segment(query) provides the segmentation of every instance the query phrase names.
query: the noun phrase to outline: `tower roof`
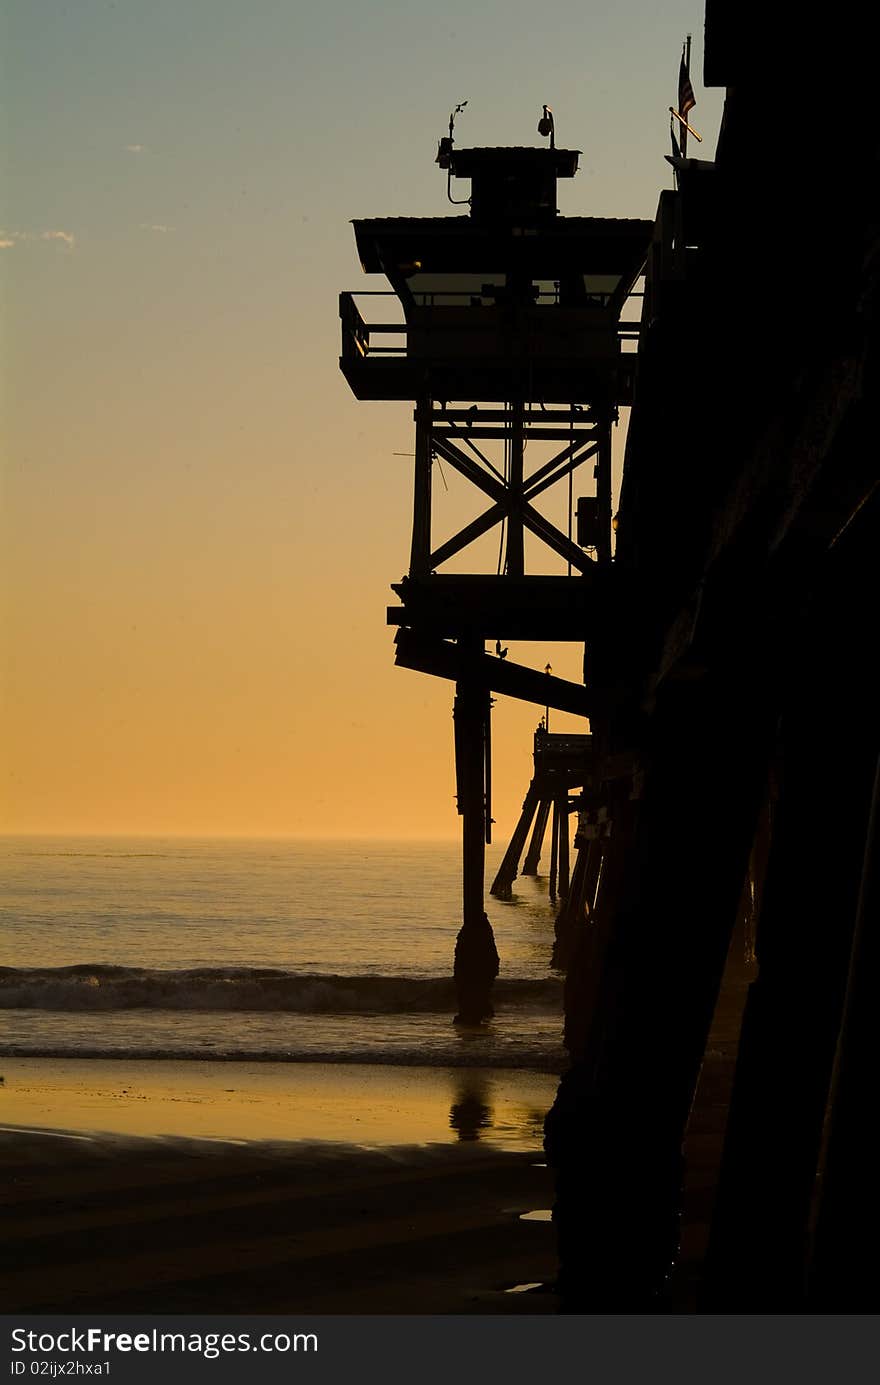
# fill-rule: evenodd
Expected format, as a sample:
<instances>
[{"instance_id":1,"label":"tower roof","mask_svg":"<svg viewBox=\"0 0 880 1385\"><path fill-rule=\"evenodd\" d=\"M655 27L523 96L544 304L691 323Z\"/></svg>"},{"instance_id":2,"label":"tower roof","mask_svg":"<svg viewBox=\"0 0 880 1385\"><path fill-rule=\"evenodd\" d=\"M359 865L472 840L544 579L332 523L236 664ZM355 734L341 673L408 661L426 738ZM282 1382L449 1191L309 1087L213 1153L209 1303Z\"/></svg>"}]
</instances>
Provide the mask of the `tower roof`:
<instances>
[{"instance_id":1,"label":"tower roof","mask_svg":"<svg viewBox=\"0 0 880 1385\"><path fill-rule=\"evenodd\" d=\"M527 266L536 275L553 278L569 270L635 277L644 260L654 225L648 220L559 216L537 226L476 222L469 216L449 217L397 217L357 220L353 222L359 257L365 272L395 276L403 265L417 267L433 273L472 271L500 272Z\"/></svg>"}]
</instances>

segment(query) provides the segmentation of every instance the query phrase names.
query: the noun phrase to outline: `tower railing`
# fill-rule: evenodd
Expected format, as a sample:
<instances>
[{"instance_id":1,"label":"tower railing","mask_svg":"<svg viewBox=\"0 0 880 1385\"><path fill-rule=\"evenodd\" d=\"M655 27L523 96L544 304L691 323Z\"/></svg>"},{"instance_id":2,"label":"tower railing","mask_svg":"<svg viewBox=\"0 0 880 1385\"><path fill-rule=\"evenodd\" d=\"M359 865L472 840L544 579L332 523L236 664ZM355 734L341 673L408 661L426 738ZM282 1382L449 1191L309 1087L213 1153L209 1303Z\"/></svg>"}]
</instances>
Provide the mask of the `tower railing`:
<instances>
[{"instance_id":1,"label":"tower railing","mask_svg":"<svg viewBox=\"0 0 880 1385\"><path fill-rule=\"evenodd\" d=\"M538 294L534 305L510 317L503 306L491 304L469 305L458 292L434 292L424 295L426 302L416 304L414 320L392 322L382 308L401 302L395 292L341 292L338 306L342 329L341 357L344 362L366 362L369 358L384 360L410 357L414 349L422 358L429 346L437 357L461 357L465 337L473 336L472 353L483 354L485 346L497 345L500 355L516 355L519 349L540 347L540 355L546 355L557 333L547 334L548 323L543 313L557 312L560 337L575 333L585 356L592 356L604 341L619 349L624 343L637 341L640 325L637 321L608 322L601 298L581 309L559 308L551 293ZM365 316L356 299L384 300L376 306L380 315ZM529 327L540 329L541 343L534 342Z\"/></svg>"}]
</instances>

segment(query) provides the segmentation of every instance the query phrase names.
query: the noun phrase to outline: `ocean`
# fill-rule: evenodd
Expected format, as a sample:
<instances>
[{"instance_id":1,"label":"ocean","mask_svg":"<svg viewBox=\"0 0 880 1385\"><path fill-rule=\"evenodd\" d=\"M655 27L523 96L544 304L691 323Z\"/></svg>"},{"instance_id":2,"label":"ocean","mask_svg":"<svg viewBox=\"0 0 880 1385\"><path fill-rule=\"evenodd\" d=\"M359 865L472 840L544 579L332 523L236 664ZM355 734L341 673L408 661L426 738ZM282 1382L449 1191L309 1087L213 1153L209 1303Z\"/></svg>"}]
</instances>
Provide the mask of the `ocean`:
<instances>
[{"instance_id":1,"label":"ocean","mask_svg":"<svg viewBox=\"0 0 880 1385\"><path fill-rule=\"evenodd\" d=\"M476 1030L453 1027L452 955L460 914L460 861L457 843L428 843L9 837L0 840L0 1057L240 1061L559 1071L565 1062L561 1041L562 979L549 968L554 922L544 879L520 878L509 903L486 898L501 959L493 1022ZM504 847L489 849L487 888Z\"/></svg>"}]
</instances>

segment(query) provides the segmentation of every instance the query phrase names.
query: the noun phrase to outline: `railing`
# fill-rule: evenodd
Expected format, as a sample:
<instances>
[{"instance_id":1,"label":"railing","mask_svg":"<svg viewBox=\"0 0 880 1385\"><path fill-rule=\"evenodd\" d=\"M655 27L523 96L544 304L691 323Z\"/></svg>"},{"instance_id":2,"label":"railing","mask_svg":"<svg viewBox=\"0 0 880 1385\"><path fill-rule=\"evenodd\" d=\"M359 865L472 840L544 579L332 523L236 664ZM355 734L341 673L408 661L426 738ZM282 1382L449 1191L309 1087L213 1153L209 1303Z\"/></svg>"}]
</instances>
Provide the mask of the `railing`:
<instances>
[{"instance_id":1,"label":"railing","mask_svg":"<svg viewBox=\"0 0 880 1385\"><path fill-rule=\"evenodd\" d=\"M491 355L498 342L570 340L574 337L586 345L592 337L596 345L636 343L640 328L638 321L622 321L614 325L602 318L602 303L574 308L560 307L552 293L539 297L534 306L515 310L510 318L503 306L465 306L461 292L421 294L432 302L415 306L412 322L367 321L355 300L359 298L380 299L400 305L400 298L391 291L341 292L338 306L342 327L342 360L348 362L399 359L424 359L430 342L437 357L460 355L466 341L482 354L482 347ZM454 303L440 301L455 299Z\"/></svg>"},{"instance_id":2,"label":"railing","mask_svg":"<svg viewBox=\"0 0 880 1385\"><path fill-rule=\"evenodd\" d=\"M367 292L360 294L346 292L340 293L339 310L342 327L342 359L354 359L380 355L384 356L405 355L407 348L405 342L401 345L385 345L373 339L390 333L406 337L406 323L367 323L355 303L355 297L366 297L399 300L393 292Z\"/></svg>"}]
</instances>

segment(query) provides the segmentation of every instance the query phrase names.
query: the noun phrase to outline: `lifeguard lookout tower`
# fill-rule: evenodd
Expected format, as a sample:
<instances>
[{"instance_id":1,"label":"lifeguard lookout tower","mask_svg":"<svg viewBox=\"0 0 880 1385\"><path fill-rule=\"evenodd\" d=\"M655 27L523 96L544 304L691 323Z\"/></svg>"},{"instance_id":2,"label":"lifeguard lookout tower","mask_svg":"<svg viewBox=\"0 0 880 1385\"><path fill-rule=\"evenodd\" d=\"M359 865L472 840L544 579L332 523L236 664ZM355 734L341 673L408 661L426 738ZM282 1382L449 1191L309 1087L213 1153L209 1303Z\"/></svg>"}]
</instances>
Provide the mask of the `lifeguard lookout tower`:
<instances>
[{"instance_id":1,"label":"lifeguard lookout tower","mask_svg":"<svg viewBox=\"0 0 880 1385\"><path fill-rule=\"evenodd\" d=\"M414 507L409 573L393 589L401 601L387 615L397 628L396 663L455 681L455 736L458 809L463 818L463 920L456 947L455 969L460 1020L477 1023L491 1014L490 991L499 963L484 905L484 844L491 839L490 694L494 691L585 716L589 713L589 689L503 658L505 640L588 640L591 612L612 557L611 433L620 406L631 402L634 355L622 350L622 339L638 330L621 324L621 311L642 269L653 227L649 221L560 216L557 205L557 182L576 176L579 151L557 149L545 114L551 147L455 149L451 126L437 153L450 199L470 205L468 215L355 220L357 251L366 274L385 274L391 290L363 296L372 310L396 295L404 321L366 320L352 292L341 294L342 371L357 398L415 401ZM432 482L435 461L450 467L486 497L485 510L463 528L438 542L432 531ZM462 552L497 526L501 532L493 571L463 570ZM553 522L535 503L553 487L567 490L567 523ZM453 180L470 184L470 196L452 198ZM485 653L486 641L495 641L495 655Z\"/></svg>"}]
</instances>

